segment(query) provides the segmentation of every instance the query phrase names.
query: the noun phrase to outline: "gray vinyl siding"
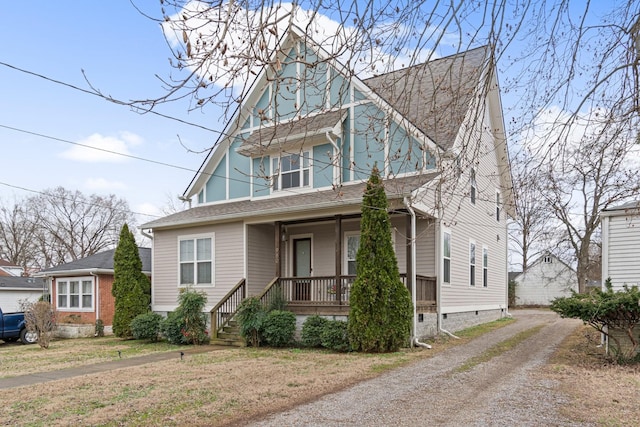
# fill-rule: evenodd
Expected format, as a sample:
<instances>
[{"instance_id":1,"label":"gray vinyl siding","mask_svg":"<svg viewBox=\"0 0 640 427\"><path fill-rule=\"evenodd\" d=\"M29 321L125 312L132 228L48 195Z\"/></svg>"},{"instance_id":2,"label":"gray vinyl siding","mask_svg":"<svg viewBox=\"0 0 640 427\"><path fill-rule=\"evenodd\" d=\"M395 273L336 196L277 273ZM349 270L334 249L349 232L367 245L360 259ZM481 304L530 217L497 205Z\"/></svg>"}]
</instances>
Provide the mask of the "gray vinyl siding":
<instances>
[{"instance_id":1,"label":"gray vinyl siding","mask_svg":"<svg viewBox=\"0 0 640 427\"><path fill-rule=\"evenodd\" d=\"M255 225L249 225L247 229L247 283L249 295L258 295L264 288L275 276L275 253L274 249L275 241L275 230L274 226L265 224L259 224Z\"/></svg>"},{"instance_id":2,"label":"gray vinyl siding","mask_svg":"<svg viewBox=\"0 0 640 427\"><path fill-rule=\"evenodd\" d=\"M205 292L208 299L207 308L214 306L238 281L244 277L244 257L245 253L243 248L244 240L242 222L237 222L208 226L193 227L176 230L158 230L154 232L153 269L153 306L177 306L177 299L180 288L178 284L178 239L182 236L187 236L214 233L214 286L202 286L194 288Z\"/></svg>"},{"instance_id":3,"label":"gray vinyl siding","mask_svg":"<svg viewBox=\"0 0 640 427\"><path fill-rule=\"evenodd\" d=\"M609 221L607 233L608 237L604 247L607 252L606 259L606 268L605 273L608 277L603 277L603 281L610 277L614 288L619 289L625 284L630 285L640 285L640 238L640 218L635 217L631 223L628 214L624 215L612 216L609 218L605 218L603 222Z\"/></svg>"},{"instance_id":4,"label":"gray vinyl siding","mask_svg":"<svg viewBox=\"0 0 640 427\"><path fill-rule=\"evenodd\" d=\"M550 305L553 299L560 297L567 297L571 295L571 290L578 291L576 273L556 258L552 256L551 263L545 263L541 260L537 261L516 279L518 284L516 288L516 305Z\"/></svg>"},{"instance_id":5,"label":"gray vinyl siding","mask_svg":"<svg viewBox=\"0 0 640 427\"><path fill-rule=\"evenodd\" d=\"M465 151L468 155L467 161L475 160L477 189L475 205L471 203L469 193L470 168L463 168L461 175L444 196L444 212L442 224L451 230L451 284L441 286L441 305L443 313L487 309L491 307L506 307L507 301L506 291L507 281L507 240L506 217L502 210L499 223L495 216L495 191L500 188L498 161L492 135L485 129L491 129L486 122L477 125L472 129L485 128L480 134L479 146L469 145ZM469 253L471 239L476 243L475 286L470 286L470 272ZM483 287L483 273L482 254L483 246L488 247L488 287ZM474 139L472 130L470 140Z\"/></svg>"},{"instance_id":6,"label":"gray vinyl siding","mask_svg":"<svg viewBox=\"0 0 640 427\"><path fill-rule=\"evenodd\" d=\"M436 266L435 261L436 253L435 249L436 242L435 225L433 221L418 218L416 226L416 233L417 237L416 242L416 274L427 276L436 276Z\"/></svg>"}]
</instances>

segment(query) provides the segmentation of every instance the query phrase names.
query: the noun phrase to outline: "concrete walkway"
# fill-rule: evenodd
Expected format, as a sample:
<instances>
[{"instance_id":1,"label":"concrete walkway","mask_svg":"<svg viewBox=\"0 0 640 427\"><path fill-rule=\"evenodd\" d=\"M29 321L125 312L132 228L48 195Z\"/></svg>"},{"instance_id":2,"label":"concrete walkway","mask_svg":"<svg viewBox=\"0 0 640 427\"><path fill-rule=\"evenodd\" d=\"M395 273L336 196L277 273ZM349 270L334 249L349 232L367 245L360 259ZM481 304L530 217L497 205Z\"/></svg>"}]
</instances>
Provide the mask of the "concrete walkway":
<instances>
[{"instance_id":1,"label":"concrete walkway","mask_svg":"<svg viewBox=\"0 0 640 427\"><path fill-rule=\"evenodd\" d=\"M187 358L189 355L227 349L231 347L221 346L210 345L206 346L200 346L183 350L181 356L181 351L171 351L127 358L101 363L74 367L53 371L38 373L6 378L0 378L0 389L5 389L36 384L103 372L112 370L137 366L182 357Z\"/></svg>"}]
</instances>

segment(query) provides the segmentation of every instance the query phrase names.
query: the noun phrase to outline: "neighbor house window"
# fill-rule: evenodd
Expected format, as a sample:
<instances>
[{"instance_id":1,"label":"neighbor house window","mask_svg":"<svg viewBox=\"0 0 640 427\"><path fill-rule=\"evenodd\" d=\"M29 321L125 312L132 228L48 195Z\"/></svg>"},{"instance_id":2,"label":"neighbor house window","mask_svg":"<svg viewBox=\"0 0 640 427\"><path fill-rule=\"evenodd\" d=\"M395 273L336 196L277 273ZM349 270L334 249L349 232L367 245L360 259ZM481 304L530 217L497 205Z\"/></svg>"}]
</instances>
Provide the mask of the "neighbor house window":
<instances>
[{"instance_id":1,"label":"neighbor house window","mask_svg":"<svg viewBox=\"0 0 640 427\"><path fill-rule=\"evenodd\" d=\"M57 290L57 308L63 310L78 310L76 311L93 310L94 303L93 277L81 277L79 278L62 278L56 280Z\"/></svg>"},{"instance_id":2,"label":"neighbor house window","mask_svg":"<svg viewBox=\"0 0 640 427\"><path fill-rule=\"evenodd\" d=\"M356 260L357 252L359 247L360 239L360 235L358 234L346 235L346 252L345 250L346 258L346 274L351 275L355 275L357 270L357 265Z\"/></svg>"},{"instance_id":3,"label":"neighbor house window","mask_svg":"<svg viewBox=\"0 0 640 427\"><path fill-rule=\"evenodd\" d=\"M474 242L470 242L469 256L470 274L470 280L469 282L470 286L475 286L475 278L476 256L476 246Z\"/></svg>"},{"instance_id":4,"label":"neighbor house window","mask_svg":"<svg viewBox=\"0 0 640 427\"><path fill-rule=\"evenodd\" d=\"M213 284L213 236L209 237L184 237L179 239L179 281L180 285L209 285Z\"/></svg>"},{"instance_id":5,"label":"neighbor house window","mask_svg":"<svg viewBox=\"0 0 640 427\"><path fill-rule=\"evenodd\" d=\"M470 176L470 199L472 204L476 204L476 195L477 189L476 176L475 169L471 169Z\"/></svg>"},{"instance_id":6,"label":"neighbor house window","mask_svg":"<svg viewBox=\"0 0 640 427\"><path fill-rule=\"evenodd\" d=\"M310 161L309 152L305 152L301 154L296 154L282 155L281 157L273 159L273 189L278 190L292 188L306 187L310 185Z\"/></svg>"},{"instance_id":7,"label":"neighbor house window","mask_svg":"<svg viewBox=\"0 0 640 427\"><path fill-rule=\"evenodd\" d=\"M499 191L496 191L495 198L495 211L496 215L495 216L497 221L501 221L500 220L501 200Z\"/></svg>"},{"instance_id":8,"label":"neighbor house window","mask_svg":"<svg viewBox=\"0 0 640 427\"><path fill-rule=\"evenodd\" d=\"M487 247L483 247L483 287L488 287L488 249Z\"/></svg>"},{"instance_id":9,"label":"neighbor house window","mask_svg":"<svg viewBox=\"0 0 640 427\"><path fill-rule=\"evenodd\" d=\"M547 264L551 264L552 262L552 257L550 256L545 256L543 260L543 263Z\"/></svg>"},{"instance_id":10,"label":"neighbor house window","mask_svg":"<svg viewBox=\"0 0 640 427\"><path fill-rule=\"evenodd\" d=\"M443 234L443 283L451 284L451 233L446 230Z\"/></svg>"}]
</instances>

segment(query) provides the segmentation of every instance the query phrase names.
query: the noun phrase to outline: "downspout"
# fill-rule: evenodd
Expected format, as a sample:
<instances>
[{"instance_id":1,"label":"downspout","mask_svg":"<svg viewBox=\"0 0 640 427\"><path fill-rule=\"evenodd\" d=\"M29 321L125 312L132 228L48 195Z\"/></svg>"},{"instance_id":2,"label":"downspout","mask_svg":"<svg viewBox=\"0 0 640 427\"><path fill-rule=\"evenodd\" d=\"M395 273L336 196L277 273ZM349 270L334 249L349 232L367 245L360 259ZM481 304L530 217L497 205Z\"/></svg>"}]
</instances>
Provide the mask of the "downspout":
<instances>
[{"instance_id":1,"label":"downspout","mask_svg":"<svg viewBox=\"0 0 640 427\"><path fill-rule=\"evenodd\" d=\"M95 272L91 271L89 272L91 276L95 277L96 288L95 297L95 311L96 321L101 318L100 317L100 296L99 298L100 292L99 293L100 288L99 284L100 282L99 277Z\"/></svg>"},{"instance_id":2,"label":"downspout","mask_svg":"<svg viewBox=\"0 0 640 427\"><path fill-rule=\"evenodd\" d=\"M413 312L412 335L411 342L412 346L418 346L429 349L432 348L430 345L419 341L417 334L417 324L416 291L416 247L415 243L416 233L416 217L415 212L411 206L409 198L405 197L403 202L410 214L411 218L411 233L410 237L411 241L411 285L412 289L411 289Z\"/></svg>"},{"instance_id":3,"label":"downspout","mask_svg":"<svg viewBox=\"0 0 640 427\"><path fill-rule=\"evenodd\" d=\"M336 155L334 160L336 168L336 172L334 172L333 183L336 186L342 184L341 175L341 167L340 163L341 153L340 148L335 140L332 139L331 135L332 131L325 132L325 136L328 142L332 145L335 150Z\"/></svg>"}]
</instances>

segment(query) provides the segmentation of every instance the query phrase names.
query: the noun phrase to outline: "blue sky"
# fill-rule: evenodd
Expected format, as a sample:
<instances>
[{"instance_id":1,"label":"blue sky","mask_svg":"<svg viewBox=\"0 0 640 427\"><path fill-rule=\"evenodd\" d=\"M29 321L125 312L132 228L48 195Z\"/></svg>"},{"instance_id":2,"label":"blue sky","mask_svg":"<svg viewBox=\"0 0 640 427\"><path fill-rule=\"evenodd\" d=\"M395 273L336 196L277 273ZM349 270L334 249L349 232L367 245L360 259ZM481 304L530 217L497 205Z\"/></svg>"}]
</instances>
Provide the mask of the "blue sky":
<instances>
[{"instance_id":1,"label":"blue sky","mask_svg":"<svg viewBox=\"0 0 640 427\"><path fill-rule=\"evenodd\" d=\"M133 156L196 170L206 154L189 152L180 142L194 151L201 151L215 142L217 134L153 115L140 115L123 106L112 104L101 99L0 65L0 142L2 165L0 169L0 199L6 201L35 194L20 188L37 191L59 186L89 194L115 194L127 200L132 211L158 215L170 196L181 195L193 176L193 172L78 147L68 143L10 129L14 128L82 144L93 144ZM161 83L154 75L166 77L173 71L168 60L171 54L158 23L143 16L126 0L115 0L107 2L71 2L3 3L2 12L0 62L85 88L84 71L93 85L104 93L123 100L155 97L163 94ZM160 112L215 129L223 129L218 121L219 113L211 109L189 113L187 102L161 106ZM138 1L149 15L159 17L159 1ZM139 216L140 223L153 219L149 216Z\"/></svg>"}]
</instances>

